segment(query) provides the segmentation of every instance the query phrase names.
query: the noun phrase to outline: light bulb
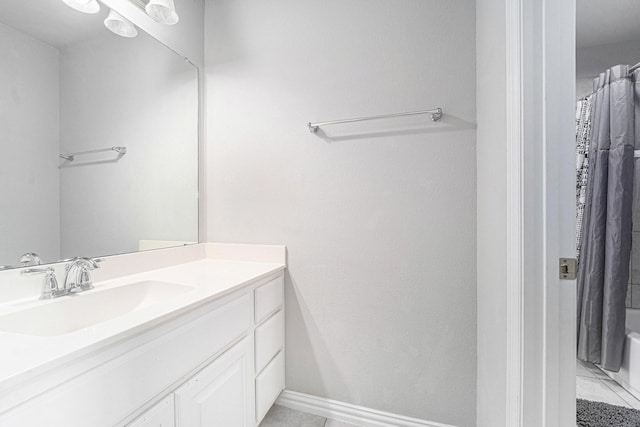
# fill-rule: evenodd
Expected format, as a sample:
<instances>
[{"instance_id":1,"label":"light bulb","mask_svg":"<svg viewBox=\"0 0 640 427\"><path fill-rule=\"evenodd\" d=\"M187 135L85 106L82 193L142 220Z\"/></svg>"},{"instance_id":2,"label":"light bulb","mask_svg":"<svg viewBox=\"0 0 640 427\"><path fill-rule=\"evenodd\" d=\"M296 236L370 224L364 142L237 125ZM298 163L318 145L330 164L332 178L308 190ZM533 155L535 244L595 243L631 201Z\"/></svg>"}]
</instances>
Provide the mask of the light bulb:
<instances>
[{"instance_id":1,"label":"light bulb","mask_svg":"<svg viewBox=\"0 0 640 427\"><path fill-rule=\"evenodd\" d=\"M148 4L145 6L145 10L150 17L157 22L168 25L173 25L177 23L179 19L179 17L175 9L174 2L173 0L150 0Z\"/></svg>"},{"instance_id":2,"label":"light bulb","mask_svg":"<svg viewBox=\"0 0 640 427\"><path fill-rule=\"evenodd\" d=\"M128 20L118 13L111 9L107 17L104 21L105 26L111 31L119 36L131 38L137 36L137 30L135 26Z\"/></svg>"}]
</instances>

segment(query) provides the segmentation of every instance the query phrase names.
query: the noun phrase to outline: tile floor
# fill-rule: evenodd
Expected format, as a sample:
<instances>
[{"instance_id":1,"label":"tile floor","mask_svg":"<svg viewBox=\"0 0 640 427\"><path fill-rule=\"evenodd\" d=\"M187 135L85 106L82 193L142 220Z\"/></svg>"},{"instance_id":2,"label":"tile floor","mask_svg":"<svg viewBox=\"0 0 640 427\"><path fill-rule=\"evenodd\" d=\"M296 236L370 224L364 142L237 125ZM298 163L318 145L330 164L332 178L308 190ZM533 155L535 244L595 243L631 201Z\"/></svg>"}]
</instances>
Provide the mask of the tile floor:
<instances>
[{"instance_id":1,"label":"tile floor","mask_svg":"<svg viewBox=\"0 0 640 427\"><path fill-rule=\"evenodd\" d=\"M577 397L583 399L603 402L615 405L636 409L640 409L640 401L612 380L595 365L577 360L577 370L576 387Z\"/></svg>"},{"instance_id":2,"label":"tile floor","mask_svg":"<svg viewBox=\"0 0 640 427\"><path fill-rule=\"evenodd\" d=\"M343 422L289 409L278 405L274 405L264 418L259 427L355 427L354 425Z\"/></svg>"}]
</instances>

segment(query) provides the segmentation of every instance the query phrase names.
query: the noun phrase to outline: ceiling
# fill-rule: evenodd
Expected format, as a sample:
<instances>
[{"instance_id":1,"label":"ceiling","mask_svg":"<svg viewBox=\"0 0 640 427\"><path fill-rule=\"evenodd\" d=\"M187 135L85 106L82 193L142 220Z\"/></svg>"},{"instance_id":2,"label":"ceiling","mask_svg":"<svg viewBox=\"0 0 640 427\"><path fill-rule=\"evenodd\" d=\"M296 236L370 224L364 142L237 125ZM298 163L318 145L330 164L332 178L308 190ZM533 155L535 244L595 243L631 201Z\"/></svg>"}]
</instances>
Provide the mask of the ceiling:
<instances>
[{"instance_id":1,"label":"ceiling","mask_svg":"<svg viewBox=\"0 0 640 427\"><path fill-rule=\"evenodd\" d=\"M61 48L91 37L99 32L107 31L103 24L109 9L102 5L100 12L95 14L88 14L77 11L64 4L61 0L0 0L0 22L16 29L57 48Z\"/></svg>"},{"instance_id":2,"label":"ceiling","mask_svg":"<svg viewBox=\"0 0 640 427\"><path fill-rule=\"evenodd\" d=\"M628 42L640 39L640 0L576 0L577 16L577 47L581 48L598 46Z\"/></svg>"}]
</instances>

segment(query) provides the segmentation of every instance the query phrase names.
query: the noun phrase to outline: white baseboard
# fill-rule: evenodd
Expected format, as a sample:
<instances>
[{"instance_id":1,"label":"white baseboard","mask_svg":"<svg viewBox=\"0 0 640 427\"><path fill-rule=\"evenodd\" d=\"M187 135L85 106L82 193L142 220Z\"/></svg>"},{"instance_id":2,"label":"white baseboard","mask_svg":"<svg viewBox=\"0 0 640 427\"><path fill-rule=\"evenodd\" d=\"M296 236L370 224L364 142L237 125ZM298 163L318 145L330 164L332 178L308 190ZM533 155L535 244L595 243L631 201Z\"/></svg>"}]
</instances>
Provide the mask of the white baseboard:
<instances>
[{"instance_id":1,"label":"white baseboard","mask_svg":"<svg viewBox=\"0 0 640 427\"><path fill-rule=\"evenodd\" d=\"M328 399L291 391L285 389L275 403L279 405L292 409L360 426L373 427L373 426L396 427L456 427L452 425L445 424L412 418L385 412Z\"/></svg>"}]
</instances>

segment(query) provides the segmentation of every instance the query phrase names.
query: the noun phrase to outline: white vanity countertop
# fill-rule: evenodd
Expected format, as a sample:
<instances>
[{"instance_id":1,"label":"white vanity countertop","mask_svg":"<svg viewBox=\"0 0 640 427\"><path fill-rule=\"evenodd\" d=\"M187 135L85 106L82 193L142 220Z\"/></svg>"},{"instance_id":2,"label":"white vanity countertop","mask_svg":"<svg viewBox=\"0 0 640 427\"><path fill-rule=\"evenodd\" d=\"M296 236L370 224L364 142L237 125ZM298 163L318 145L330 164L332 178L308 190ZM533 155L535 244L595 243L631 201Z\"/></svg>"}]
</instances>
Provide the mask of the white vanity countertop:
<instances>
[{"instance_id":1,"label":"white vanity countertop","mask_svg":"<svg viewBox=\"0 0 640 427\"><path fill-rule=\"evenodd\" d=\"M45 336L25 335L0 331L0 390L4 390L59 365L115 342L125 339L201 306L222 298L256 281L283 270L286 266L284 247L265 247L278 249L275 256L256 256L248 251L250 261L241 260L243 251L234 246L228 259L219 259L226 254L220 252L220 245L204 244L203 259L183 263L171 266L123 276L94 283L95 289L75 295L44 301L33 298L6 302L0 305L0 315L44 304L54 304L63 298L74 298L80 300L83 296L124 285L145 281L157 281L189 286L193 289L150 306L138 309L99 324L62 335ZM38 319L43 322L55 322L55 319ZM109 261L107 257L105 268Z\"/></svg>"}]
</instances>

